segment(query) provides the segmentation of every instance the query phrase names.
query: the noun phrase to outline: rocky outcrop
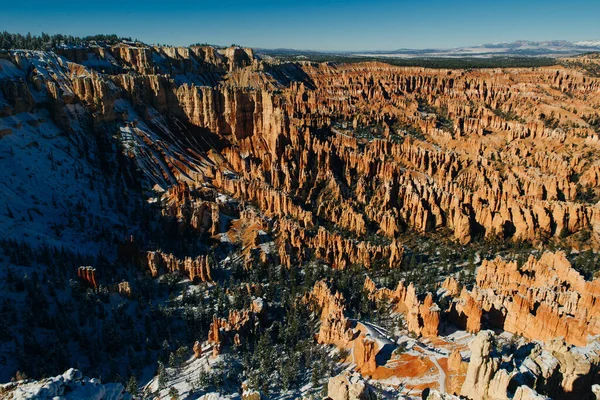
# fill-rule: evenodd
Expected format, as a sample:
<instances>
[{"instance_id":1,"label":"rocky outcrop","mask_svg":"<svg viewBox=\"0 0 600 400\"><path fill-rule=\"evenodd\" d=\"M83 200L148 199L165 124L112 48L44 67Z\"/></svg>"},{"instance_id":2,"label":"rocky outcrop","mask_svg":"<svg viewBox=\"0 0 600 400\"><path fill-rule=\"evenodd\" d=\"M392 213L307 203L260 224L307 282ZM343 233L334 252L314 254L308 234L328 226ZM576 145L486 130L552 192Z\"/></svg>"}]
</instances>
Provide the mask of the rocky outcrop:
<instances>
[{"instance_id":1,"label":"rocky outcrop","mask_svg":"<svg viewBox=\"0 0 600 400\"><path fill-rule=\"evenodd\" d=\"M202 346L201 342L197 341L196 341L193 346L194 357L197 359L198 359L201 357L202 353Z\"/></svg>"},{"instance_id":2,"label":"rocky outcrop","mask_svg":"<svg viewBox=\"0 0 600 400\"><path fill-rule=\"evenodd\" d=\"M425 389L423 392L422 397L425 400L458 400L461 398L459 397L451 394L445 393L443 393L438 390Z\"/></svg>"},{"instance_id":3,"label":"rocky outcrop","mask_svg":"<svg viewBox=\"0 0 600 400\"><path fill-rule=\"evenodd\" d=\"M52 110L52 116L63 129L71 131L77 118L66 105L80 107L95 127L107 123L117 125L124 141L135 142L137 150L129 152L149 178L165 190L181 182L210 184L238 199L254 202L268 216L294 219L306 230L318 225L327 231L319 241L320 255L341 266L371 261L364 253L386 261L391 258L376 252L382 239L393 240L403 231L433 232L445 227L460 244L478 237L533 241L562 238L578 232L593 233L591 247L597 247L599 209L581 195L597 191L598 164L585 155L596 134L590 122L596 113L591 99L598 97L599 80L565 67L476 71L432 70L416 68L398 68L379 63L339 64L284 63L280 65L257 59L251 50L237 47L219 50L204 45L186 48L122 44L84 49L60 49L60 56L15 50L3 56L8 72L0 81L3 115L29 111L41 102ZM217 204L192 198L185 207L166 211L180 226L215 235L219 229ZM362 237L357 244L330 237L336 230Z\"/></svg>"},{"instance_id":4,"label":"rocky outcrop","mask_svg":"<svg viewBox=\"0 0 600 400\"><path fill-rule=\"evenodd\" d=\"M209 344L213 345L213 355L218 355L225 344L231 345L240 346L243 338L247 336L251 327L255 322L257 317L263 310L262 304L258 312L256 306L252 306L251 310L246 309L242 310L230 310L227 318L218 318L217 315L213 315L213 319L210 325L207 340Z\"/></svg>"},{"instance_id":5,"label":"rocky outcrop","mask_svg":"<svg viewBox=\"0 0 600 400\"><path fill-rule=\"evenodd\" d=\"M159 276L160 271L172 272L178 272L187 276L191 281L212 282L211 271L208 256L199 256L195 258L187 257L183 259L179 259L172 254L164 253L160 251L150 251L142 255L142 260L143 268L148 269L153 277Z\"/></svg>"},{"instance_id":6,"label":"rocky outcrop","mask_svg":"<svg viewBox=\"0 0 600 400\"><path fill-rule=\"evenodd\" d=\"M461 353L457 348L453 349L448 359L448 367L450 371L454 371L455 372L460 371L463 365L463 361L462 358Z\"/></svg>"},{"instance_id":7,"label":"rocky outcrop","mask_svg":"<svg viewBox=\"0 0 600 400\"><path fill-rule=\"evenodd\" d=\"M357 374L342 374L337 376L336 376L329 379L327 387L327 397L332 400L375 400L376 398L375 394L368 384Z\"/></svg>"},{"instance_id":8,"label":"rocky outcrop","mask_svg":"<svg viewBox=\"0 0 600 400\"><path fill-rule=\"evenodd\" d=\"M600 383L599 370L600 372L600 350L596 347L589 351L584 350L565 344L561 339L556 339L543 348L538 347L528 356L539 365L545 366L548 364L541 364L548 358L547 353L551 354L553 358L553 366L558 364L558 373L554 370L542 370L544 377L548 382L545 387L551 397L559 397L575 399L592 399L596 396L592 394L594 384ZM558 376L556 383L551 379ZM553 383L557 388L552 390Z\"/></svg>"},{"instance_id":9,"label":"rocky outcrop","mask_svg":"<svg viewBox=\"0 0 600 400\"><path fill-rule=\"evenodd\" d=\"M34 127L47 118L72 141L91 137L137 165L145 195L154 189L153 200L160 209L164 232L226 242L228 224L248 209L264 216L277 239L276 250L268 254L257 234L246 238L252 250L245 249L244 267L251 268L255 262L279 262L290 269L315 258L339 270L357 265L375 269L400 267L404 253L402 236L405 232L448 236L462 245L477 240L510 240L536 243L559 242L565 247L599 248L600 208L597 203L600 164L593 156L599 144L597 127L600 79L583 74L579 69L560 66L530 69L442 70L396 67L380 63L280 63L257 58L251 50L235 47L219 50L209 46L169 47L125 43L58 50L59 54L18 50L0 53L0 141L12 140L24 124ZM449 303L438 301L438 294L417 294L414 286L401 282L395 290L379 289L369 280L364 286L374 300L389 300L405 317L409 329L420 336L435 337L445 319L473 333L488 325L548 343L561 336L570 344L584 345L600 334L597 281L585 281L558 252L520 265L502 260L483 261L472 291L449 279L442 289ZM319 342L343 346L352 340L360 370L371 371L376 347L366 338L354 339L340 293L333 294L322 281L307 298L320 314ZM516 370L507 370L481 340L469 367L471 388L477 396L534 396L513 382ZM181 273L192 281L211 282L211 260L206 256L181 258L159 251L142 253L131 240L118 248L119 259L141 265L157 278L162 272ZM556 386L547 389L541 379L536 388L558 396L558 386L566 393L582 393L578 386L594 371L595 362L577 359L577 351L558 349L551 353L561 379L534 372ZM243 344L245 328L264 305L258 301L249 309L213 319L208 339L218 352L223 343ZM81 281L95 289L99 286L95 271L82 266L77 272ZM87 151L85 140L77 148L96 163L96 151ZM131 287L118 284L113 290L131 297ZM547 366L533 355L527 365ZM127 182L131 176L120 169L117 176ZM35 114L35 118L19 120L21 114Z\"/></svg>"},{"instance_id":10,"label":"rocky outcrop","mask_svg":"<svg viewBox=\"0 0 600 400\"><path fill-rule=\"evenodd\" d=\"M343 269L354 264L360 264L370 268L377 260L386 261L391 268L399 266L403 258L404 249L398 241L392 241L388 246L374 245L368 242L344 238L339 234L333 233L321 227L314 234L292 220L282 220L278 227L280 234L278 239L280 248L280 257L285 264L289 264L293 261L300 262L308 258L312 255L331 264L334 268Z\"/></svg>"},{"instance_id":11,"label":"rocky outcrop","mask_svg":"<svg viewBox=\"0 0 600 400\"><path fill-rule=\"evenodd\" d=\"M532 255L523 266L518 266L516 262L506 262L500 259L484 262L478 270L476 279L477 289L472 295L477 297L480 306L486 312L499 309L504 315L502 329L533 339L544 341L549 341L562 336L568 343L584 346L588 343L588 336L600 335L600 311L597 306L600 299L600 280L587 281L571 267L563 252L551 253L547 252L537 261Z\"/></svg>"},{"instance_id":12,"label":"rocky outcrop","mask_svg":"<svg viewBox=\"0 0 600 400\"><path fill-rule=\"evenodd\" d=\"M109 285L109 292L112 293L116 293L120 295L121 297L125 298L130 299L133 297L133 293L130 285L128 281L124 281L119 283Z\"/></svg>"},{"instance_id":13,"label":"rocky outcrop","mask_svg":"<svg viewBox=\"0 0 600 400\"><path fill-rule=\"evenodd\" d=\"M419 310L417 319L417 323L409 323L409 329L416 333L425 337L435 337L439 334L440 318L440 309L438 305L434 303L432 294L428 292L422 304L419 305ZM408 311L410 316L414 315L413 309Z\"/></svg>"},{"instance_id":14,"label":"rocky outcrop","mask_svg":"<svg viewBox=\"0 0 600 400\"><path fill-rule=\"evenodd\" d=\"M187 182L183 181L177 185L170 187L167 192L163 197L164 205L162 209L163 216L170 217L178 232L182 233L188 231L201 235L205 234L216 235L221 232L220 215L220 205L210 199L217 195L209 190L205 190L191 189Z\"/></svg>"},{"instance_id":15,"label":"rocky outcrop","mask_svg":"<svg viewBox=\"0 0 600 400\"><path fill-rule=\"evenodd\" d=\"M416 334L425 337L435 337L439 334L440 320L440 308L434 301L432 293L428 293L423 300L419 300L414 287L412 283L406 287L404 281L399 282L396 289L392 290L385 288L378 289L373 281L367 276L364 284L364 288L371 298L377 301L384 299L390 302L394 307L395 311L405 314L408 330Z\"/></svg>"},{"instance_id":16,"label":"rocky outcrop","mask_svg":"<svg viewBox=\"0 0 600 400\"><path fill-rule=\"evenodd\" d=\"M437 337L442 319L473 333L479 332L484 324L533 339L548 342L561 337L568 343L581 346L587 345L590 338L600 335L600 312L595 305L600 301L600 280L587 281L573 269L562 252L553 253L547 252L537 261L532 255L525 264L519 267L516 262L508 262L498 258L492 261L484 260L477 272L476 283L471 291L461 287L453 278L446 278L437 296L450 298L448 309L441 310L432 294L427 294L423 301L419 299L412 284L407 287L401 280L395 290L384 288L378 289L373 281L367 277L363 286L371 299L378 301L384 299L392 304L395 310L405 314L408 329L416 334L428 337Z\"/></svg>"},{"instance_id":17,"label":"rocky outcrop","mask_svg":"<svg viewBox=\"0 0 600 400\"><path fill-rule=\"evenodd\" d=\"M550 397L545 396L537 393L532 389L524 385L520 385L516 390L513 399L516 400L550 400Z\"/></svg>"},{"instance_id":18,"label":"rocky outcrop","mask_svg":"<svg viewBox=\"0 0 600 400\"><path fill-rule=\"evenodd\" d=\"M468 332L472 333L476 333L481 330L482 318L483 313L482 306L474 296L477 292L477 288L471 293L464 287L460 292L460 296L456 297L451 304L449 309L445 314L448 320L457 326L463 328Z\"/></svg>"},{"instance_id":19,"label":"rocky outcrop","mask_svg":"<svg viewBox=\"0 0 600 400\"><path fill-rule=\"evenodd\" d=\"M446 292L446 294L450 296L455 297L461 293L462 286L461 285L454 277L450 276L445 279L442 285L442 289Z\"/></svg>"},{"instance_id":20,"label":"rocky outcrop","mask_svg":"<svg viewBox=\"0 0 600 400\"><path fill-rule=\"evenodd\" d=\"M89 286L94 289L98 289L98 283L96 269L92 267L88 266L79 267L77 272L78 278L85 282Z\"/></svg>"},{"instance_id":21,"label":"rocky outcrop","mask_svg":"<svg viewBox=\"0 0 600 400\"><path fill-rule=\"evenodd\" d=\"M353 338L353 332L348 319L344 314L345 310L344 299L341 293L332 294L325 281L318 281L315 285L310 293L305 297L304 302L313 305L320 313L320 319L321 323L317 338L318 342L324 344L333 344L343 347Z\"/></svg>"},{"instance_id":22,"label":"rocky outcrop","mask_svg":"<svg viewBox=\"0 0 600 400\"><path fill-rule=\"evenodd\" d=\"M514 398L533 399L544 398L587 399L593 398L592 385L598 381L598 369L600 365L600 356L599 349L583 351L568 347L562 342L556 340L545 348L537 344L528 344L514 351L503 351L502 347L496 348L497 340L491 331L481 331L470 345L471 357L461 394L471 399L503 399Z\"/></svg>"},{"instance_id":23,"label":"rocky outcrop","mask_svg":"<svg viewBox=\"0 0 600 400\"><path fill-rule=\"evenodd\" d=\"M208 343L213 345L213 357L219 354L222 347L222 343L224 339L224 333L221 329L221 324L228 326L228 321L223 319L219 319L216 315L213 315L213 320L209 328L208 337L207 339Z\"/></svg>"},{"instance_id":24,"label":"rocky outcrop","mask_svg":"<svg viewBox=\"0 0 600 400\"><path fill-rule=\"evenodd\" d=\"M71 368L61 375L36 381L34 380L27 380L12 382L0 385L0 392L3 398L18 399L54 399L58 398L65 399L94 399L115 400L128 399L131 397L124 389L123 385L119 383L112 383L102 384L99 379L84 377L79 370Z\"/></svg>"},{"instance_id":25,"label":"rocky outcrop","mask_svg":"<svg viewBox=\"0 0 600 400\"><path fill-rule=\"evenodd\" d=\"M452 278L446 279L442 286L441 296L450 296L450 306L441 314L450 322L472 333L478 332L485 323L490 327L499 328L535 340L549 342L557 338L563 338L568 343L585 347L593 337L600 335L600 312L596 306L600 298L600 280L596 279L589 281L572 268L564 253L560 252L546 252L538 259L532 256L521 266L514 262L506 261L500 258L491 261L485 260L477 270L476 283L471 292L462 287Z\"/></svg>"},{"instance_id":26,"label":"rocky outcrop","mask_svg":"<svg viewBox=\"0 0 600 400\"><path fill-rule=\"evenodd\" d=\"M374 372L377 366L376 361L376 355L379 349L375 341L367 335L368 336L360 336L353 341L353 351L354 361L356 365L356 370L360 372L364 376L371 374Z\"/></svg>"},{"instance_id":27,"label":"rocky outcrop","mask_svg":"<svg viewBox=\"0 0 600 400\"><path fill-rule=\"evenodd\" d=\"M241 395L242 400L260 400L263 398L260 392L259 391L247 389L242 391L242 397Z\"/></svg>"},{"instance_id":28,"label":"rocky outcrop","mask_svg":"<svg viewBox=\"0 0 600 400\"><path fill-rule=\"evenodd\" d=\"M490 392L490 388L491 382L499 367L499 362L497 358L492 356L494 341L494 334L490 331L481 331L474 340L470 343L471 356L467 372L466 378L463 384L461 394L471 399L475 400L492 398L496 395Z\"/></svg>"}]
</instances>

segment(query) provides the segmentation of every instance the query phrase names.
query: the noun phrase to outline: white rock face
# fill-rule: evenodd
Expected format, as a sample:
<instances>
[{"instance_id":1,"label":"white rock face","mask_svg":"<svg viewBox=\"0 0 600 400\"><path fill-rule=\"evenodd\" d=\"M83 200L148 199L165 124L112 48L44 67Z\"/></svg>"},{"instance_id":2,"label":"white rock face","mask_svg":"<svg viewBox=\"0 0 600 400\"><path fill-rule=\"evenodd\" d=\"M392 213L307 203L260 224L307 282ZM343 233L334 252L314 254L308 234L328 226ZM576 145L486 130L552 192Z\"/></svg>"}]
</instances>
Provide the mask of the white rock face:
<instances>
[{"instance_id":1,"label":"white rock face","mask_svg":"<svg viewBox=\"0 0 600 400\"><path fill-rule=\"evenodd\" d=\"M342 374L335 377L330 378L328 384L328 397L333 400L375 400L376 396L368 385L359 374L348 375L346 374Z\"/></svg>"},{"instance_id":2,"label":"white rock face","mask_svg":"<svg viewBox=\"0 0 600 400\"><path fill-rule=\"evenodd\" d=\"M550 398L561 398L563 393L569 393L571 398L588 398L591 392L598 398L600 386L593 384L593 372L600 362L600 352L598 347L579 348L567 345L561 340L555 340L545 344L531 343L513 352L494 350L496 338L491 331L481 331L470 344L471 356L465 380L460 394L472 400L509 400L542 400ZM522 385L513 394L509 388L511 382L517 382ZM531 387L522 384L531 381ZM505 368L510 364L514 368Z\"/></svg>"},{"instance_id":3,"label":"white rock face","mask_svg":"<svg viewBox=\"0 0 600 400\"><path fill-rule=\"evenodd\" d=\"M80 399L103 400L127 400L131 398L129 394L125 392L124 387L118 383L114 383L102 384L98 379L83 377L81 371L71 368L63 374L38 381L28 380L8 383L0 386L0 390L3 394L3 398L16 400L27 399Z\"/></svg>"},{"instance_id":4,"label":"white rock face","mask_svg":"<svg viewBox=\"0 0 600 400\"><path fill-rule=\"evenodd\" d=\"M476 400L484 399L488 397L490 382L498 369L498 361L490 356L492 349L492 344L494 337L493 331L486 331L480 332L470 345L471 351L471 359L461 394L469 398Z\"/></svg>"},{"instance_id":5,"label":"white rock face","mask_svg":"<svg viewBox=\"0 0 600 400\"><path fill-rule=\"evenodd\" d=\"M428 397L423 397L427 400L460 400L460 397L453 395L445 393L441 393L440 391L436 390L430 390L427 396Z\"/></svg>"},{"instance_id":6,"label":"white rock face","mask_svg":"<svg viewBox=\"0 0 600 400\"><path fill-rule=\"evenodd\" d=\"M592 392L595 396L595 398L596 400L600 400L600 385L596 384L592 386Z\"/></svg>"},{"instance_id":7,"label":"white rock face","mask_svg":"<svg viewBox=\"0 0 600 400\"><path fill-rule=\"evenodd\" d=\"M523 385L523 386L518 387L512 400L550 400L550 398L539 394L531 388Z\"/></svg>"},{"instance_id":8,"label":"white rock face","mask_svg":"<svg viewBox=\"0 0 600 400\"><path fill-rule=\"evenodd\" d=\"M228 398L222 396L218 393L214 392L215 393L211 392L212 393L208 393L200 397L199 400L225 400Z\"/></svg>"}]
</instances>

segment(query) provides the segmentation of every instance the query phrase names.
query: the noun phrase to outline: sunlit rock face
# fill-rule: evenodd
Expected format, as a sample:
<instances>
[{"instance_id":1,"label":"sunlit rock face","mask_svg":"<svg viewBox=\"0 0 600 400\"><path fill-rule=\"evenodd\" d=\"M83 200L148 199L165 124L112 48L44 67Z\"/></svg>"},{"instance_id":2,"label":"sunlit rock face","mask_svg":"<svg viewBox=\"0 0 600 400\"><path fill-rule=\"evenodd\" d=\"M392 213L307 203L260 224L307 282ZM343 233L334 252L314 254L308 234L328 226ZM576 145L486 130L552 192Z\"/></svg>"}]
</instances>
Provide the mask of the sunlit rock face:
<instances>
[{"instance_id":1,"label":"sunlit rock face","mask_svg":"<svg viewBox=\"0 0 600 400\"><path fill-rule=\"evenodd\" d=\"M529 345L517 350L514 354L503 354L496 346L497 339L491 331L481 331L470 344L471 356L466 377L460 394L472 399L498 399L511 397L541 399L549 398L536 392L538 390L551 396L550 398L594 398L592 393L595 376L600 360L598 354L593 353L587 354L570 347L557 339L545 347L539 344ZM507 357L511 359L513 366L505 363Z\"/></svg>"}]
</instances>

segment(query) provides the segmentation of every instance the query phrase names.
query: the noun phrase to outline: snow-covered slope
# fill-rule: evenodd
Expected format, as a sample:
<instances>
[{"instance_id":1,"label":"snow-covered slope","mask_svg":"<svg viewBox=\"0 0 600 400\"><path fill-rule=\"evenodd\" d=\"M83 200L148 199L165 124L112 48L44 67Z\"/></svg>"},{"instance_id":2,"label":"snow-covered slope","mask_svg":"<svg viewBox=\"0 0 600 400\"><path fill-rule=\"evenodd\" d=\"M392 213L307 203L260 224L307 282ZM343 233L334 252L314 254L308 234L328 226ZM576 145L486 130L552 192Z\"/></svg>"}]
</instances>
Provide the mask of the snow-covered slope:
<instances>
[{"instance_id":1,"label":"snow-covered slope","mask_svg":"<svg viewBox=\"0 0 600 400\"><path fill-rule=\"evenodd\" d=\"M132 210L144 202L142 194L128 189L130 182L126 182L132 164L122 155L117 141L110 138L119 129L108 125L102 129L93 128L90 110L81 102L72 100L74 91L68 62L52 53L38 52L14 52L16 63L0 58L0 169L4 173L0 186L0 239L23 240L34 246L44 245L58 247L64 246L85 253L96 253L107 243L113 243L135 233L138 228L132 222Z\"/></svg>"},{"instance_id":2,"label":"snow-covered slope","mask_svg":"<svg viewBox=\"0 0 600 400\"><path fill-rule=\"evenodd\" d=\"M0 220L0 229L3 238L20 238L34 244L43 243L59 247L64 245L84 251L93 249L101 231L106 228L115 228L124 223L123 213L117 208L121 205L114 203L116 186L107 185L103 175L89 158L94 157L90 150L90 138L84 138L78 143L55 125L47 111L42 110L32 113L23 112L6 118L0 118L0 130L9 131L0 141L0 167L5 178L0 181L0 211L4 215ZM74 113L83 111L74 107Z\"/></svg>"},{"instance_id":3,"label":"snow-covered slope","mask_svg":"<svg viewBox=\"0 0 600 400\"><path fill-rule=\"evenodd\" d=\"M32 399L64 399L117 400L131 399L130 395L126 393L122 385L117 383L102 384L98 379L83 377L81 371L74 369L70 369L63 374L49 378L43 379L38 381L32 380L24 380L0 385L0 397L7 399L19 400Z\"/></svg>"}]
</instances>

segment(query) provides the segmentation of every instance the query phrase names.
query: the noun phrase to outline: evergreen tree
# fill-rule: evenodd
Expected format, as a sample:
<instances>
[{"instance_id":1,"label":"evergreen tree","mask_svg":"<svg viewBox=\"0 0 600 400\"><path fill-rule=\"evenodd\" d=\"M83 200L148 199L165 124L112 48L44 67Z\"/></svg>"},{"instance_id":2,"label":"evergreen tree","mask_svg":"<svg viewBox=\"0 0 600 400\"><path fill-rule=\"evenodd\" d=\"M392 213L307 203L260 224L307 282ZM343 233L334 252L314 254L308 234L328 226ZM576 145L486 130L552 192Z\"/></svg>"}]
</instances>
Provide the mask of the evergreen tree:
<instances>
[{"instance_id":1,"label":"evergreen tree","mask_svg":"<svg viewBox=\"0 0 600 400\"><path fill-rule=\"evenodd\" d=\"M158 369L157 373L158 377L158 386L159 390L163 389L166 385L167 381L167 377L165 368L163 363L159 361L158 362Z\"/></svg>"},{"instance_id":2,"label":"evergreen tree","mask_svg":"<svg viewBox=\"0 0 600 400\"><path fill-rule=\"evenodd\" d=\"M138 391L138 383L137 379L135 375L132 375L129 380L126 386L126 391L133 395L136 395Z\"/></svg>"}]
</instances>

